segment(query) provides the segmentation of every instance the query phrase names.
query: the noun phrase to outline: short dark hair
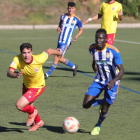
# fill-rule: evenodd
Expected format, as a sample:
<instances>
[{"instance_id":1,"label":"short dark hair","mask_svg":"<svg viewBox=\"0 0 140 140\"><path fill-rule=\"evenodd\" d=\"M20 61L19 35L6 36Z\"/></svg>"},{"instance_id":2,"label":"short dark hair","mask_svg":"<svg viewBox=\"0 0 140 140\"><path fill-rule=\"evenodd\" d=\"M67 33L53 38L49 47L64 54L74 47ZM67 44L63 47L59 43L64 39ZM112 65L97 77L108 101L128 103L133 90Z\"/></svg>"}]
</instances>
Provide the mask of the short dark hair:
<instances>
[{"instance_id":1,"label":"short dark hair","mask_svg":"<svg viewBox=\"0 0 140 140\"><path fill-rule=\"evenodd\" d=\"M100 32L104 33L107 37L107 33L105 29L101 28L102 29L98 29L96 32L96 34Z\"/></svg>"},{"instance_id":2,"label":"short dark hair","mask_svg":"<svg viewBox=\"0 0 140 140\"><path fill-rule=\"evenodd\" d=\"M31 49L32 52L32 45L29 43L23 43L20 47L20 50L21 54L24 48L29 49Z\"/></svg>"},{"instance_id":3,"label":"short dark hair","mask_svg":"<svg viewBox=\"0 0 140 140\"><path fill-rule=\"evenodd\" d=\"M76 7L76 4L73 2L68 2L68 8L69 6L72 7Z\"/></svg>"}]
</instances>

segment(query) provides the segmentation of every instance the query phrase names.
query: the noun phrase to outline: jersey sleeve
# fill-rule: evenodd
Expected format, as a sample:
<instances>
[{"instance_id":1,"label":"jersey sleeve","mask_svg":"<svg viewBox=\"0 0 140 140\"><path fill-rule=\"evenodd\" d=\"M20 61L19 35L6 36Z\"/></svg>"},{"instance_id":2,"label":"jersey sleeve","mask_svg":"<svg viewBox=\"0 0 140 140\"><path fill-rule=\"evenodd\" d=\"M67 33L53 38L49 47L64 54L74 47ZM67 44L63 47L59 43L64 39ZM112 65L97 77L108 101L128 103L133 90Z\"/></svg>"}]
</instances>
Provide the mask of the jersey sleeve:
<instances>
[{"instance_id":1,"label":"jersey sleeve","mask_svg":"<svg viewBox=\"0 0 140 140\"><path fill-rule=\"evenodd\" d=\"M119 13L120 10L123 12L122 4L120 4L117 11Z\"/></svg>"},{"instance_id":2,"label":"jersey sleeve","mask_svg":"<svg viewBox=\"0 0 140 140\"><path fill-rule=\"evenodd\" d=\"M60 16L59 27L61 27L63 20L63 16L65 15L62 15Z\"/></svg>"},{"instance_id":3,"label":"jersey sleeve","mask_svg":"<svg viewBox=\"0 0 140 140\"><path fill-rule=\"evenodd\" d=\"M47 51L42 52L41 54L37 55L36 56L37 60L42 64L47 60L49 55Z\"/></svg>"},{"instance_id":4,"label":"jersey sleeve","mask_svg":"<svg viewBox=\"0 0 140 140\"><path fill-rule=\"evenodd\" d=\"M80 20L79 19L77 25L79 29L82 28L82 21Z\"/></svg>"},{"instance_id":5,"label":"jersey sleeve","mask_svg":"<svg viewBox=\"0 0 140 140\"><path fill-rule=\"evenodd\" d=\"M102 3L99 10L98 14L103 15L103 4L105 3Z\"/></svg>"},{"instance_id":6,"label":"jersey sleeve","mask_svg":"<svg viewBox=\"0 0 140 140\"><path fill-rule=\"evenodd\" d=\"M124 64L123 63L121 57L120 52L117 53L117 51L114 56L114 61L116 65Z\"/></svg>"},{"instance_id":7,"label":"jersey sleeve","mask_svg":"<svg viewBox=\"0 0 140 140\"><path fill-rule=\"evenodd\" d=\"M15 70L16 69L17 69L19 62L19 60L17 56L15 56L12 62L13 63L11 63L9 68L11 68Z\"/></svg>"}]
</instances>

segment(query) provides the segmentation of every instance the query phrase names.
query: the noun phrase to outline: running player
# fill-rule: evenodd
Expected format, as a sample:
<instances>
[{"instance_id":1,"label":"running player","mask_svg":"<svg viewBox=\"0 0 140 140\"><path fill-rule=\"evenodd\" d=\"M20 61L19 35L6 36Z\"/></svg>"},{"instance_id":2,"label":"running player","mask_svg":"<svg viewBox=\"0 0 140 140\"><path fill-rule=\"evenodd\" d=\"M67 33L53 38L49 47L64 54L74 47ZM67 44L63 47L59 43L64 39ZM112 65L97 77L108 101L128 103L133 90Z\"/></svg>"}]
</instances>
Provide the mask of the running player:
<instances>
[{"instance_id":1,"label":"running player","mask_svg":"<svg viewBox=\"0 0 140 140\"><path fill-rule=\"evenodd\" d=\"M77 72L78 65L76 65L71 62L67 59L64 58L64 55L70 46L72 41L72 36L74 31L77 25L79 29L79 31L78 33L73 40L74 41L76 41L78 37L82 34L83 31L81 19L75 15L76 8L76 4L73 2L68 2L68 13L63 15L60 17L60 21L58 26L57 31L59 33L57 49L58 50L60 51L62 55L60 56L55 55L54 61L52 65L48 71L45 75L45 79L47 79L50 74L54 71L57 66L58 62L60 62L72 68L73 70L73 76L75 76Z\"/></svg>"},{"instance_id":2,"label":"running player","mask_svg":"<svg viewBox=\"0 0 140 140\"><path fill-rule=\"evenodd\" d=\"M93 57L93 62L92 67L93 69L96 73L95 78L93 82L86 92L85 97L83 103L83 108L88 108L100 105L100 115L97 123L94 128L91 132L91 135L97 135L99 134L102 122L104 121L108 114L109 107L113 104L117 96L120 80L124 73L124 70L120 54L119 50L115 47L106 43L107 38L107 34L105 29L100 29L96 31L95 40L96 43L91 45L90 45L89 49L90 53ZM102 99L97 99L103 90L104 90L104 98ZM96 63L96 67L95 65Z\"/></svg>"},{"instance_id":3,"label":"running player","mask_svg":"<svg viewBox=\"0 0 140 140\"><path fill-rule=\"evenodd\" d=\"M53 49L49 49L45 51L38 55L32 55L32 45L29 43L23 43L20 47L20 51L21 53L19 55L15 56L11 64L7 73L7 76L11 78L20 78L21 75L23 75L23 88L22 93L23 95L19 99L16 104L16 106L18 110L29 114L26 126L30 126L34 123L34 125L27 131L36 131L38 128L43 126L44 124L39 115L37 110L33 104L34 101L44 92L45 88L45 84L44 75L42 67L43 63L48 59L49 55L60 55L62 54L58 51ZM18 67L19 71L18 73L14 73L14 72Z\"/></svg>"},{"instance_id":4,"label":"running player","mask_svg":"<svg viewBox=\"0 0 140 140\"><path fill-rule=\"evenodd\" d=\"M95 15L95 16L84 21L83 24L85 24L89 22L89 21L93 21L101 18L102 16L102 19L101 28L105 29L107 32L107 43L111 45L113 45L114 40L116 32L118 18L121 22L122 18L122 4L114 0L108 0L108 3L104 2L101 4L100 9L97 15Z\"/></svg>"}]
</instances>

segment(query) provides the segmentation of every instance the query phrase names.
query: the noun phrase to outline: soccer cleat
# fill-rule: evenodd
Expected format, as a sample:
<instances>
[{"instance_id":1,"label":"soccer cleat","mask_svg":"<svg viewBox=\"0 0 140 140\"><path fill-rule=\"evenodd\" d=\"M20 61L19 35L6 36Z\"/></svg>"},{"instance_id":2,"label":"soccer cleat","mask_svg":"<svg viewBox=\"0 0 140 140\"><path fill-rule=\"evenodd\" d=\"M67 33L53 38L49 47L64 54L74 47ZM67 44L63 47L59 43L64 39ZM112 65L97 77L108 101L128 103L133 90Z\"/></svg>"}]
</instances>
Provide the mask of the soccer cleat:
<instances>
[{"instance_id":1,"label":"soccer cleat","mask_svg":"<svg viewBox=\"0 0 140 140\"><path fill-rule=\"evenodd\" d=\"M95 128L91 131L91 135L98 135L100 131L100 127L96 126L97 127L93 127Z\"/></svg>"},{"instance_id":2,"label":"soccer cleat","mask_svg":"<svg viewBox=\"0 0 140 140\"><path fill-rule=\"evenodd\" d=\"M28 120L27 121L26 126L28 126L28 127L32 125L36 116L38 113L39 112L35 109L33 114L31 114L28 116Z\"/></svg>"},{"instance_id":3,"label":"soccer cleat","mask_svg":"<svg viewBox=\"0 0 140 140\"><path fill-rule=\"evenodd\" d=\"M101 113L102 105L99 105L99 115Z\"/></svg>"},{"instance_id":4,"label":"soccer cleat","mask_svg":"<svg viewBox=\"0 0 140 140\"><path fill-rule=\"evenodd\" d=\"M75 64L75 68L73 70L73 76L76 76L77 72L78 65Z\"/></svg>"},{"instance_id":5,"label":"soccer cleat","mask_svg":"<svg viewBox=\"0 0 140 140\"><path fill-rule=\"evenodd\" d=\"M44 73L44 78L47 79L49 77L45 74Z\"/></svg>"},{"instance_id":6,"label":"soccer cleat","mask_svg":"<svg viewBox=\"0 0 140 140\"><path fill-rule=\"evenodd\" d=\"M42 127L44 125L44 121L40 120L42 121L40 123L36 123L27 131L34 131L38 130L38 128Z\"/></svg>"}]
</instances>

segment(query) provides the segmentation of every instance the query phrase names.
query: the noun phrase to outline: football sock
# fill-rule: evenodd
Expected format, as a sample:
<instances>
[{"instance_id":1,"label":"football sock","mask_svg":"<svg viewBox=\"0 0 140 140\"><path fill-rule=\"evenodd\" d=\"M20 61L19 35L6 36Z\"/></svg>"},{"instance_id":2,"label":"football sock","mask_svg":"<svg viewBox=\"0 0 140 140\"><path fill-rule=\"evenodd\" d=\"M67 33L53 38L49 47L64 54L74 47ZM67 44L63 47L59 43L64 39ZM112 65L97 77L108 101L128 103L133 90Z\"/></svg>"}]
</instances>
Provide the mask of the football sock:
<instances>
[{"instance_id":1,"label":"football sock","mask_svg":"<svg viewBox=\"0 0 140 140\"><path fill-rule=\"evenodd\" d=\"M102 122L105 120L108 114L109 113L107 113L103 115L101 114L100 114L98 122L95 126L101 127Z\"/></svg>"},{"instance_id":2,"label":"football sock","mask_svg":"<svg viewBox=\"0 0 140 140\"><path fill-rule=\"evenodd\" d=\"M94 107L98 105L102 105L104 100L105 99L95 99L95 101L92 106Z\"/></svg>"},{"instance_id":3,"label":"football sock","mask_svg":"<svg viewBox=\"0 0 140 140\"><path fill-rule=\"evenodd\" d=\"M34 123L39 123L41 120L40 116L38 115L40 114L37 114L34 121L36 122ZM37 109L34 107L33 105L33 109Z\"/></svg>"},{"instance_id":4,"label":"football sock","mask_svg":"<svg viewBox=\"0 0 140 140\"><path fill-rule=\"evenodd\" d=\"M73 69L75 68L75 65L72 63L67 59L65 60L65 64Z\"/></svg>"},{"instance_id":5,"label":"football sock","mask_svg":"<svg viewBox=\"0 0 140 140\"><path fill-rule=\"evenodd\" d=\"M48 77L51 73L52 73L57 66L57 64L53 63L47 73L46 73Z\"/></svg>"},{"instance_id":6,"label":"football sock","mask_svg":"<svg viewBox=\"0 0 140 140\"><path fill-rule=\"evenodd\" d=\"M32 105L28 105L24 107L21 111L29 114L33 114L34 113L34 109L30 106Z\"/></svg>"}]
</instances>

